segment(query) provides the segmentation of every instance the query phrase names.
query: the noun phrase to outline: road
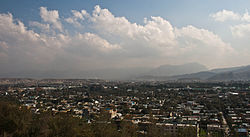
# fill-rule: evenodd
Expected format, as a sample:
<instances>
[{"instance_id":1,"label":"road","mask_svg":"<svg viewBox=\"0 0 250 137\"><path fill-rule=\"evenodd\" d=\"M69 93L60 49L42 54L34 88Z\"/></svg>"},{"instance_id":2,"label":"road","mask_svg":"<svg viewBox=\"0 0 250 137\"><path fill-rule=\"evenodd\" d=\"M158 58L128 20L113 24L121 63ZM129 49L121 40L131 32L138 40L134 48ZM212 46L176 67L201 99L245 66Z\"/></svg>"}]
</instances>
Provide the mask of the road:
<instances>
[{"instance_id":1,"label":"road","mask_svg":"<svg viewBox=\"0 0 250 137\"><path fill-rule=\"evenodd\" d=\"M229 134L230 130L226 120L224 116L223 112L220 112L220 113L222 117L222 127L224 131L225 135L225 136L229 136Z\"/></svg>"}]
</instances>

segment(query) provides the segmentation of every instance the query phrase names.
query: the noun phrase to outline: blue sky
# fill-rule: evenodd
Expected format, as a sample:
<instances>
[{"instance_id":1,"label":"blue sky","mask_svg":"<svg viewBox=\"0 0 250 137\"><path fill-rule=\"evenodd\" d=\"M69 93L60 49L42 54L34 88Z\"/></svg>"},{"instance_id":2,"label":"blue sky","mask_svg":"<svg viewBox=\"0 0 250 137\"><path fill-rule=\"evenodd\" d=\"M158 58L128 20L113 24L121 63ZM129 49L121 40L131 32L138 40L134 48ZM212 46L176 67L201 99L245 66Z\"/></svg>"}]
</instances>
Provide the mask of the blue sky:
<instances>
[{"instance_id":1,"label":"blue sky","mask_svg":"<svg viewBox=\"0 0 250 137\"><path fill-rule=\"evenodd\" d=\"M28 69L46 71L55 70L58 68L66 70L89 70L99 68L106 68L113 67L117 68L126 67L155 67L165 64L180 64L192 62L197 62L205 65L209 68L236 66L250 64L247 59L249 57L250 47L248 47L250 30L250 16L248 12L250 4L250 1L242 0L163 0L126 0L128 1L117 0L27 0L20 2L20 0L0 0L0 63L5 65L0 66L0 70L6 73L20 71Z\"/></svg>"},{"instance_id":2,"label":"blue sky","mask_svg":"<svg viewBox=\"0 0 250 137\"><path fill-rule=\"evenodd\" d=\"M188 25L194 25L197 27L205 28L218 33L222 36L223 40L228 35L223 32L228 30L224 28L224 24L216 24L210 17L209 19L209 14L216 12L223 9L231 10L237 12L242 13L249 8L250 1L243 0L239 0L236 2L233 0L182 0L159 0L155 1L151 0L128 0L124 1L120 0L73 0L69 2L68 0L26 0L21 2L18 0L1 0L0 5L0 13L12 13L15 18L17 18L26 24L31 20L38 21L42 19L39 16L39 8L43 6L49 9L54 9L59 11L61 17L66 17L70 16L70 12L72 9L77 10L85 9L86 11L91 12L95 5L99 5L103 8L109 9L114 15L118 16L122 16L126 17L129 21L138 23L139 24L143 24L143 20L146 16L148 18L152 16L160 16L170 21L174 25L178 27L182 27Z\"/></svg>"},{"instance_id":3,"label":"blue sky","mask_svg":"<svg viewBox=\"0 0 250 137\"><path fill-rule=\"evenodd\" d=\"M203 26L204 21L208 21L208 15L213 12L223 9L232 10L238 12L243 12L250 7L250 1L242 0L237 0L237 3L233 0L183 0L159 0L155 1L151 0L128 0L124 1L120 0L73 0L69 2L68 0L27 0L20 2L20 0L1 0L0 8L0 12L3 13L11 12L14 16L26 22L28 20L39 20L39 8L43 6L49 9L55 9L59 11L62 16L68 16L69 12L73 9L78 10L84 9L88 11L88 12L92 11L95 5L99 5L103 8L109 9L114 15L119 16L124 16L133 22L142 23L144 17L156 16L160 16L171 21L174 25L181 26L191 24L199 25Z\"/></svg>"}]
</instances>

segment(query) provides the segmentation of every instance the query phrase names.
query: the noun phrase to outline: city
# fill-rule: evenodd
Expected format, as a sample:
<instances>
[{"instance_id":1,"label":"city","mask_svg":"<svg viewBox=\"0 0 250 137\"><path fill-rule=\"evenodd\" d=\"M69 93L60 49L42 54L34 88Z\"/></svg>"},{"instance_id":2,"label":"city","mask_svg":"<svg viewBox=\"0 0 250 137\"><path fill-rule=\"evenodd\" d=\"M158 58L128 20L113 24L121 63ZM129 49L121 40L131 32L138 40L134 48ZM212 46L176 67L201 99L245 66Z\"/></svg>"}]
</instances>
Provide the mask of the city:
<instances>
[{"instance_id":1,"label":"city","mask_svg":"<svg viewBox=\"0 0 250 137\"><path fill-rule=\"evenodd\" d=\"M236 136L245 137L249 136L250 128L250 107L249 103L250 95L250 83L233 81L227 82L191 82L185 83L178 81L174 82L140 81L117 81L97 80L91 79L87 80L81 79L46 79L42 80L26 79L1 79L0 94L2 99L7 98L11 100L19 102L20 106L28 108L34 114L39 115L45 112L50 112L54 115L62 113L71 115L80 119L84 119L87 124L102 122L107 125L106 121L114 123L119 127L122 121L128 122L137 127L136 132L138 136L145 136L150 132L148 127L154 125L159 128L162 136L180 136L181 130L187 129L189 136L224 136ZM108 115L108 119L104 120L97 119L105 111ZM118 127L116 131L120 131Z\"/></svg>"}]
</instances>

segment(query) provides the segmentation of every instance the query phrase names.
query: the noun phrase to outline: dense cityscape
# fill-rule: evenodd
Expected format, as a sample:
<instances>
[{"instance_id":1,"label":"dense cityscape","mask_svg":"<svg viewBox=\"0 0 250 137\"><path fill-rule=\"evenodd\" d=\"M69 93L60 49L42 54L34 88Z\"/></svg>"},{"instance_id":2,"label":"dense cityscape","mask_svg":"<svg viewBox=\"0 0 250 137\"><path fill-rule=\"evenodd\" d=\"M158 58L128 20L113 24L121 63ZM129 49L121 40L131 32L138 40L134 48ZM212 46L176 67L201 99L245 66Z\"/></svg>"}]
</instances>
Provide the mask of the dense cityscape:
<instances>
[{"instance_id":1,"label":"dense cityscape","mask_svg":"<svg viewBox=\"0 0 250 137\"><path fill-rule=\"evenodd\" d=\"M114 130L121 136L182 136L195 136L199 137L208 136L214 137L231 136L248 137L250 130L250 105L249 101L250 97L250 83L241 81L215 82L197 82L192 81L188 82L178 81L171 82L149 81L111 81L91 79L87 80L81 79L45 79L41 80L29 79L1 79L0 84L0 90L1 104L0 111L3 111L5 102L13 103L20 107L26 109L36 116L42 115L49 112L54 118L58 115L65 115L75 118L89 126L95 124L107 125L111 124L115 125ZM133 135L128 133L125 135L122 134L124 129L122 126L124 122L128 123L134 130ZM7 130L0 130L2 135L13 135L18 129L11 131ZM0 113L1 123L6 123L6 121L11 119L6 118L5 113ZM99 136L94 133L90 135L85 136ZM59 132L52 136L60 136ZM106 118L100 118L105 114Z\"/></svg>"}]
</instances>

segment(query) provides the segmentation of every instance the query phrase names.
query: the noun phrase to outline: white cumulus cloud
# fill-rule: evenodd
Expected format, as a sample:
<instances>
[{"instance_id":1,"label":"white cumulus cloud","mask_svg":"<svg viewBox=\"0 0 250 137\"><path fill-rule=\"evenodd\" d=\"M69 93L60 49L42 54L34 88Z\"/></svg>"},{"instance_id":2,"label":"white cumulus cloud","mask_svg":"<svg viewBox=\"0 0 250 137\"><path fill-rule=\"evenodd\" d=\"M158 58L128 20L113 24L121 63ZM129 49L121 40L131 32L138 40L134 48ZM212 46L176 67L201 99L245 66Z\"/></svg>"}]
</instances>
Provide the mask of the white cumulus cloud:
<instances>
[{"instance_id":1,"label":"white cumulus cloud","mask_svg":"<svg viewBox=\"0 0 250 137\"><path fill-rule=\"evenodd\" d=\"M224 10L220 11L217 11L219 12L209 15L215 19L215 21L225 22L228 21L233 20L238 22L238 24L234 25L236 24L231 25L230 28L232 34L234 38L249 38L250 30L250 16L248 11L246 10L244 14L235 13L234 11Z\"/></svg>"},{"instance_id":2,"label":"white cumulus cloud","mask_svg":"<svg viewBox=\"0 0 250 137\"><path fill-rule=\"evenodd\" d=\"M211 17L215 19L215 21L218 21L223 22L229 20L239 20L241 19L241 15L238 14L233 12L234 11L225 10L225 9L221 11L219 11L216 13L210 15Z\"/></svg>"},{"instance_id":3,"label":"white cumulus cloud","mask_svg":"<svg viewBox=\"0 0 250 137\"><path fill-rule=\"evenodd\" d=\"M82 25L81 22L90 16L89 15L85 10L78 11L74 10L70 11L72 12L73 16L65 19L66 22L74 25L75 26L80 28L84 26Z\"/></svg>"},{"instance_id":4,"label":"white cumulus cloud","mask_svg":"<svg viewBox=\"0 0 250 137\"><path fill-rule=\"evenodd\" d=\"M52 24L54 28L58 29L58 30L62 31L63 27L62 29L62 25L60 21L59 14L57 10L47 10L47 8L45 7L40 7L40 15L44 22L47 22Z\"/></svg>"},{"instance_id":5,"label":"white cumulus cloud","mask_svg":"<svg viewBox=\"0 0 250 137\"><path fill-rule=\"evenodd\" d=\"M225 10L218 11L217 13L210 14L210 17L214 18L215 21L223 22L228 21L237 21L250 22L250 16L247 10L246 11L244 14L235 13L234 11L227 10L223 9Z\"/></svg>"},{"instance_id":6,"label":"white cumulus cloud","mask_svg":"<svg viewBox=\"0 0 250 137\"><path fill-rule=\"evenodd\" d=\"M250 24L241 24L237 25L231 26L231 29L230 27L233 36L234 36L238 38L246 37L250 38L249 35L250 37Z\"/></svg>"}]
</instances>

